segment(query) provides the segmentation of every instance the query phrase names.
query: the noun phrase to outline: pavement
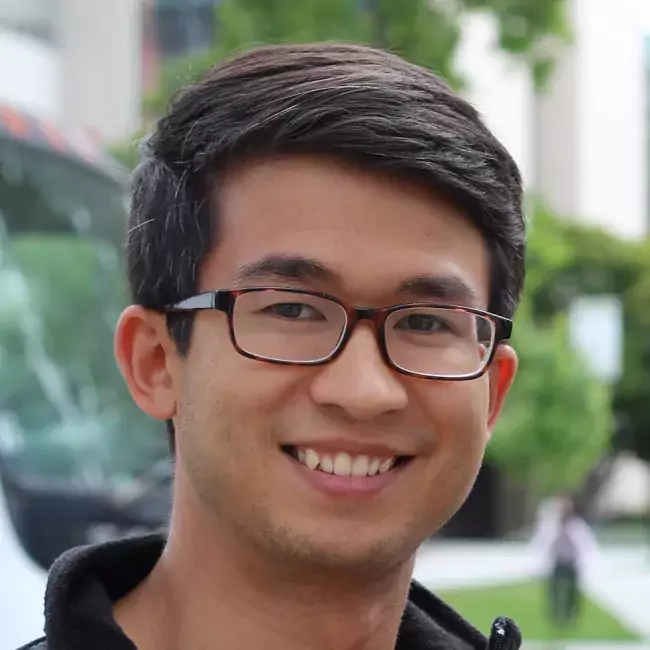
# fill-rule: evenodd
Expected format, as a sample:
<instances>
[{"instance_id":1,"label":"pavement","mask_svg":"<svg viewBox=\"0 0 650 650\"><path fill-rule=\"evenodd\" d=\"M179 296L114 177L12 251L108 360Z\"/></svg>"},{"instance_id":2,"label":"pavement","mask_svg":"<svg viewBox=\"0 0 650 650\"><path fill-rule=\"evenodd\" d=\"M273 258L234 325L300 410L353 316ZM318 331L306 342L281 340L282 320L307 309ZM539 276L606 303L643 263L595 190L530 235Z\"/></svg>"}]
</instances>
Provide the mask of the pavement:
<instances>
[{"instance_id":1,"label":"pavement","mask_svg":"<svg viewBox=\"0 0 650 650\"><path fill-rule=\"evenodd\" d=\"M561 641L557 642L533 643L524 643L521 650L648 650L650 644L637 642L627 643L597 642L599 641L579 642L572 641L568 642Z\"/></svg>"},{"instance_id":2,"label":"pavement","mask_svg":"<svg viewBox=\"0 0 650 650\"><path fill-rule=\"evenodd\" d=\"M585 575L585 589L593 601L614 615L628 627L650 641L650 554L646 546L613 548L604 550L604 560Z\"/></svg>"},{"instance_id":3,"label":"pavement","mask_svg":"<svg viewBox=\"0 0 650 650\"><path fill-rule=\"evenodd\" d=\"M605 546L600 549L600 558L585 570L583 586L587 596L648 642L629 644L594 643L546 644L526 644L525 648L566 648L572 650L601 649L650 649L650 554L646 546ZM510 542L485 543L434 541L421 548L416 564L415 576L419 581L434 590L464 587L504 584L541 576L545 573L544 564L532 554L526 543Z\"/></svg>"},{"instance_id":4,"label":"pavement","mask_svg":"<svg viewBox=\"0 0 650 650\"><path fill-rule=\"evenodd\" d=\"M45 572L27 557L17 537L7 509L5 499L0 484L0 650L13 650L40 636L43 628L43 598L46 580Z\"/></svg>"}]
</instances>

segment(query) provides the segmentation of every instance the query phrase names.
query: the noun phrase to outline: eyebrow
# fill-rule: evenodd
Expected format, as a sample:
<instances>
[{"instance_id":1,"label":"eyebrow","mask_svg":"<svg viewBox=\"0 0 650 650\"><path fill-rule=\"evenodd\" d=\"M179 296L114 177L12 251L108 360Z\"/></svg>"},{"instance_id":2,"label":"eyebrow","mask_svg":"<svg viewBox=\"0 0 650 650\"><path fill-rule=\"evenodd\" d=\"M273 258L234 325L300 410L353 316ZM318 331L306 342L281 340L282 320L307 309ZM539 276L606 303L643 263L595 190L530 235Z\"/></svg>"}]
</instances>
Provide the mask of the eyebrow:
<instances>
[{"instance_id":1,"label":"eyebrow","mask_svg":"<svg viewBox=\"0 0 650 650\"><path fill-rule=\"evenodd\" d=\"M274 254L238 268L234 279L236 284L254 281L315 281L343 285L342 277L326 265L312 258L291 254ZM397 293L405 294L416 301L441 300L471 306L479 303L477 293L461 277L449 275L423 274L404 280L397 288Z\"/></svg>"},{"instance_id":2,"label":"eyebrow","mask_svg":"<svg viewBox=\"0 0 650 650\"><path fill-rule=\"evenodd\" d=\"M424 274L408 279L399 286L398 292L407 294L417 300L442 300L467 306L473 306L479 303L478 295L464 280L457 276Z\"/></svg>"},{"instance_id":3,"label":"eyebrow","mask_svg":"<svg viewBox=\"0 0 650 650\"><path fill-rule=\"evenodd\" d=\"M268 256L250 264L239 267L235 275L235 282L241 282L272 279L300 281L313 280L324 282L341 282L341 277L335 272L316 260L298 255L286 254Z\"/></svg>"}]
</instances>

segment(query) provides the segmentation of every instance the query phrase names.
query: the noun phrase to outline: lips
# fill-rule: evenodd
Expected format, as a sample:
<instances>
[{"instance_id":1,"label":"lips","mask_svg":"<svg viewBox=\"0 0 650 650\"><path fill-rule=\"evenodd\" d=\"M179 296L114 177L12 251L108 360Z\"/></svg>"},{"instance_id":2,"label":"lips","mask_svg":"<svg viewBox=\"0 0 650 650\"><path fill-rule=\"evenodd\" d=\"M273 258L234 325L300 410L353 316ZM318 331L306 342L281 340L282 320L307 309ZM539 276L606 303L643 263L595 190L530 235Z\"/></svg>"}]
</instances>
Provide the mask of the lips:
<instances>
[{"instance_id":1,"label":"lips","mask_svg":"<svg viewBox=\"0 0 650 650\"><path fill-rule=\"evenodd\" d=\"M411 458L397 455L387 457L368 454L351 454L345 451L319 451L309 447L285 446L282 450L291 456L310 470L345 477L367 477L386 473Z\"/></svg>"}]
</instances>

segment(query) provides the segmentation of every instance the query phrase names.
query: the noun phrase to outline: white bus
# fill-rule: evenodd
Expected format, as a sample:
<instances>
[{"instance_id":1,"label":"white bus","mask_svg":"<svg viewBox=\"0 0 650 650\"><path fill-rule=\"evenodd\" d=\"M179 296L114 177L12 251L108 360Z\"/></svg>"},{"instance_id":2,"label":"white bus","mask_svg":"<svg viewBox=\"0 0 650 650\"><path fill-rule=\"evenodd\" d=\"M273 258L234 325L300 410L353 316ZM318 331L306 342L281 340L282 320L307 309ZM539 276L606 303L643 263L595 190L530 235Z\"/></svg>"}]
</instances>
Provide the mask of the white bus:
<instances>
[{"instance_id":1,"label":"white bus","mask_svg":"<svg viewBox=\"0 0 650 650\"><path fill-rule=\"evenodd\" d=\"M0 650L12 650L42 633L45 575L53 560L67 548L163 525L167 517L170 473L164 431L140 414L133 405L112 357L112 333L117 318L127 299L122 266L122 244L125 226L125 175L116 163L105 159L91 142L53 128L8 105L0 105Z\"/></svg>"}]
</instances>

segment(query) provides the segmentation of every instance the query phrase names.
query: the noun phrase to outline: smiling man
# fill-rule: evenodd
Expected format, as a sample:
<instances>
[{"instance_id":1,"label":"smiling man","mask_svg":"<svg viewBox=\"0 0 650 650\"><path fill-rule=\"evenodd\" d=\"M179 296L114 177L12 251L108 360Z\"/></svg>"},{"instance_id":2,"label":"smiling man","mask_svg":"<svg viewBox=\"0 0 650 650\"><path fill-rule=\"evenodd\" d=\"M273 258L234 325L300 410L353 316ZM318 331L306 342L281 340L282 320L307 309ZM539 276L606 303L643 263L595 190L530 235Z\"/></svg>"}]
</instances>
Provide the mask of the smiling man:
<instances>
[{"instance_id":1,"label":"smiling man","mask_svg":"<svg viewBox=\"0 0 650 650\"><path fill-rule=\"evenodd\" d=\"M135 402L146 414L168 423L177 465L169 534L71 551L52 568L47 598L46 639L35 646L52 650L86 650L267 649L406 650L484 648L489 640L412 579L415 555L422 542L441 528L462 505L472 487L518 363L507 342L524 275L524 232L521 179L515 163L470 107L431 73L389 54L357 46L327 44L261 48L225 62L179 96L148 143L143 162L135 174L127 248L133 303L120 317L115 346L118 362ZM518 648L519 632L508 619L500 619L493 629L490 647Z\"/></svg>"}]
</instances>

